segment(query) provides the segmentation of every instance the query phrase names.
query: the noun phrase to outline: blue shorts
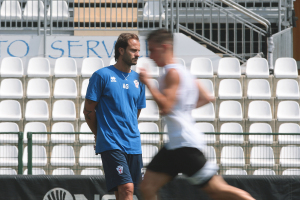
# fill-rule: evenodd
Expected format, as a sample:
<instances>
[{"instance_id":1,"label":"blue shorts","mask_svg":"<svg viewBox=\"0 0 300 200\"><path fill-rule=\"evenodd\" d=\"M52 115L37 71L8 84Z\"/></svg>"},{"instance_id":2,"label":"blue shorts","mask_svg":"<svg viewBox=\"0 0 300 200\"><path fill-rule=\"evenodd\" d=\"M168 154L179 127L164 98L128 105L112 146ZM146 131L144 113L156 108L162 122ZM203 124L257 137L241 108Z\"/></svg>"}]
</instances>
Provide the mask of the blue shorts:
<instances>
[{"instance_id":1,"label":"blue shorts","mask_svg":"<svg viewBox=\"0 0 300 200\"><path fill-rule=\"evenodd\" d=\"M138 187L138 185L141 180L141 171L143 167L142 158L142 154L127 154L120 150L110 150L101 153L101 157L105 174L106 184L108 192L114 191L118 191L118 186L124 184L129 183L133 183L134 185L134 190L136 191Z\"/></svg>"}]
</instances>

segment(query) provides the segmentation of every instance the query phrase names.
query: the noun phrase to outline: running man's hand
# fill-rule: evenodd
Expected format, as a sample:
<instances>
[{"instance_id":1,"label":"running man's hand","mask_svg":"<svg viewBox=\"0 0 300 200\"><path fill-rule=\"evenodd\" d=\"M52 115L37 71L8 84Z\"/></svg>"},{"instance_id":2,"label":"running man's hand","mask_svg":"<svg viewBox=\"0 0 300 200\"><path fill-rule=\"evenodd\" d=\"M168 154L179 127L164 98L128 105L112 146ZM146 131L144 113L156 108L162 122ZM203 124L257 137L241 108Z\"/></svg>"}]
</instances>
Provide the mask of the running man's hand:
<instances>
[{"instance_id":1,"label":"running man's hand","mask_svg":"<svg viewBox=\"0 0 300 200\"><path fill-rule=\"evenodd\" d=\"M148 86L149 77L146 69L144 68L140 68L140 74L139 72L140 81L147 86Z\"/></svg>"}]
</instances>

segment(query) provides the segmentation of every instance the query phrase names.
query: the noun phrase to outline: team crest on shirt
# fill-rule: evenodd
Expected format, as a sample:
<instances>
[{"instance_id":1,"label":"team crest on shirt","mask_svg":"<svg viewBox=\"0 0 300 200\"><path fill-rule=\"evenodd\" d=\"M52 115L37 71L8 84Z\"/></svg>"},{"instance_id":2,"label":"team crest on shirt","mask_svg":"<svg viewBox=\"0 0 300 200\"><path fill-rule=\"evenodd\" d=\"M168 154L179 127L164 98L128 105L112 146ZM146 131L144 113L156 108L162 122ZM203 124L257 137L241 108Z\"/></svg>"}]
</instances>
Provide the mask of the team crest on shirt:
<instances>
[{"instance_id":1,"label":"team crest on shirt","mask_svg":"<svg viewBox=\"0 0 300 200\"><path fill-rule=\"evenodd\" d=\"M139 88L139 84L138 80L134 80L135 87L138 88Z\"/></svg>"},{"instance_id":2,"label":"team crest on shirt","mask_svg":"<svg viewBox=\"0 0 300 200\"><path fill-rule=\"evenodd\" d=\"M119 165L121 166L119 166L115 169L117 170L119 174L123 174L123 166Z\"/></svg>"},{"instance_id":3,"label":"team crest on shirt","mask_svg":"<svg viewBox=\"0 0 300 200\"><path fill-rule=\"evenodd\" d=\"M113 77L115 76L111 77L111 82L117 82L115 77Z\"/></svg>"}]
</instances>

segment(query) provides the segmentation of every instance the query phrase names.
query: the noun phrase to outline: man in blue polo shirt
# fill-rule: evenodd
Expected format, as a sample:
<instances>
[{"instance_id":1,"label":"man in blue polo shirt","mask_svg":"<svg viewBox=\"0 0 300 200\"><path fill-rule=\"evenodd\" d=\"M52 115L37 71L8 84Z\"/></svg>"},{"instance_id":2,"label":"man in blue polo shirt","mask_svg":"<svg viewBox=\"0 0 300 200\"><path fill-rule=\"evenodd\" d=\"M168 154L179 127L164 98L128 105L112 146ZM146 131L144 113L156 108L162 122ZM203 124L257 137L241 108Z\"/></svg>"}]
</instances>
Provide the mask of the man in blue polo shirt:
<instances>
[{"instance_id":1,"label":"man in blue polo shirt","mask_svg":"<svg viewBox=\"0 0 300 200\"><path fill-rule=\"evenodd\" d=\"M86 95L84 113L86 121L95 136L96 144L96 152L101 154L102 161L106 179L106 183L108 191L114 191L117 200L133 200L133 193L137 186L141 178L142 160L142 156L140 134L138 128L138 119L141 109L146 107L145 94L145 85L140 82L139 76L136 72L131 70L131 66L137 64L137 60L139 56L140 46L138 35L128 33L124 33L119 36L115 46L115 54L116 64L97 70L90 79Z\"/></svg>"}]
</instances>

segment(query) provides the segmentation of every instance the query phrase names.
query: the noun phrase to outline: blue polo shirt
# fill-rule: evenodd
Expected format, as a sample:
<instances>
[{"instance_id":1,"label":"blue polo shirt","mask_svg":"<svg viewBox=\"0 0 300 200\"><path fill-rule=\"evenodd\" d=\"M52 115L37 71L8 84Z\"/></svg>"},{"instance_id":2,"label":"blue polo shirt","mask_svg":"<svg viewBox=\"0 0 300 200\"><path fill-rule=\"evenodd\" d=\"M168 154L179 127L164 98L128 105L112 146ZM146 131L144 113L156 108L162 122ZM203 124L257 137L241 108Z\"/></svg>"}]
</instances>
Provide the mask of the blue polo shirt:
<instances>
[{"instance_id":1,"label":"blue polo shirt","mask_svg":"<svg viewBox=\"0 0 300 200\"><path fill-rule=\"evenodd\" d=\"M138 129L137 110L146 107L145 92L145 85L140 82L138 73L132 70L130 73L125 73L117 69L112 65L107 67L100 69L93 73L92 77L89 79L89 83L86 94L86 99L98 102L96 107L97 129L96 154L109 150L118 149L128 154L142 154L141 147L140 133Z\"/></svg>"}]
</instances>

